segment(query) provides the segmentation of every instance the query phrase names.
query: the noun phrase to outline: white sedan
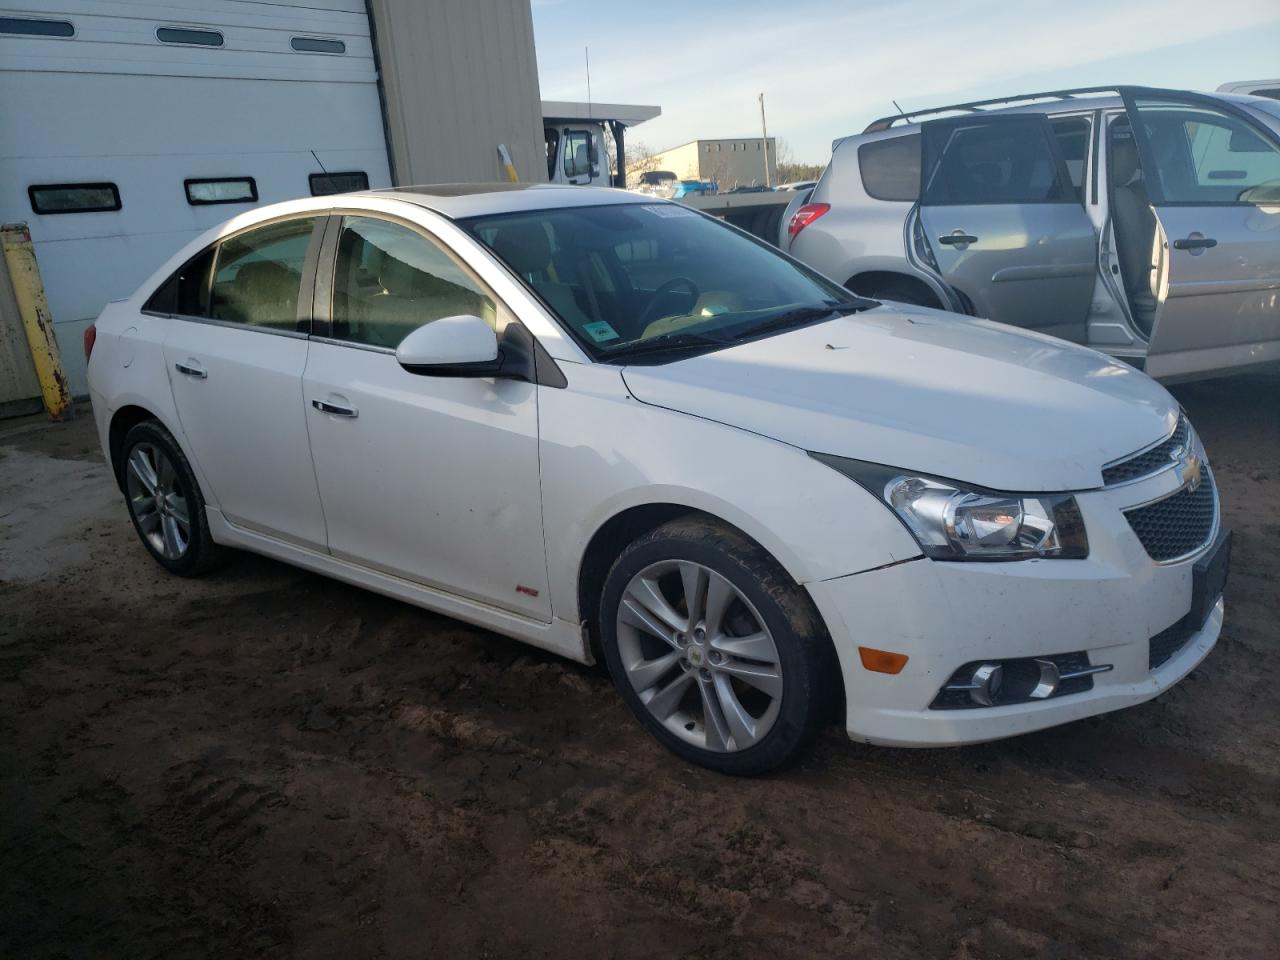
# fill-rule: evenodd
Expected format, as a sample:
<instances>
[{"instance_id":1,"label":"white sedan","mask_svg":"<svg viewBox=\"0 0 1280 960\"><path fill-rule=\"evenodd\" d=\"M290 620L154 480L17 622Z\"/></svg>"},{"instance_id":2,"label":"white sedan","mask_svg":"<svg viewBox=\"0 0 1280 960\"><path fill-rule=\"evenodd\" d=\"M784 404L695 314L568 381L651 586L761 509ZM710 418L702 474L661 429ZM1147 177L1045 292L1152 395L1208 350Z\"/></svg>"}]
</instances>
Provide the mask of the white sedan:
<instances>
[{"instance_id":1,"label":"white sedan","mask_svg":"<svg viewBox=\"0 0 1280 960\"><path fill-rule=\"evenodd\" d=\"M254 551L477 624L586 663L602 657L627 704L657 738L680 756L730 774L768 771L790 758L839 708L853 739L914 747L1000 738L1139 703L1183 678L1217 641L1229 546L1203 447L1164 388L1123 363L1056 339L958 315L862 300L763 243L680 205L613 190L505 185L383 191L280 203L239 216L183 248L128 300L109 304L85 338L97 428L143 545L174 574L205 572L228 547Z\"/></svg>"}]
</instances>

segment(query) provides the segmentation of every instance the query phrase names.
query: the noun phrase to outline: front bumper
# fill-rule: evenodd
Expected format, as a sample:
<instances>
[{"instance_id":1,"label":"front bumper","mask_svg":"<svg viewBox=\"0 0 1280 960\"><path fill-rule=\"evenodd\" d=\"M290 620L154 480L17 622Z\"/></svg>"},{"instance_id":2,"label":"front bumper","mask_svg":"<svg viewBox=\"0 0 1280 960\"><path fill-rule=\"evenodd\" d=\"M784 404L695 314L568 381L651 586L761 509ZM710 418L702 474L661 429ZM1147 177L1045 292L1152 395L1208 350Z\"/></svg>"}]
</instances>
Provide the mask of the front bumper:
<instances>
[{"instance_id":1,"label":"front bumper","mask_svg":"<svg viewBox=\"0 0 1280 960\"><path fill-rule=\"evenodd\" d=\"M1036 730L1145 702L1179 681L1206 657L1219 637L1225 607L1220 597L1200 629L1191 634L1173 656L1152 670L1149 640L1187 615L1191 602L1194 556L1170 565L1153 563L1123 516L1122 509L1153 495L1152 486L1168 486L1168 477L1145 484L1077 495L1090 537L1090 556L1084 560L1040 560L1000 563L940 562L922 558L848 576L806 585L833 638L840 660L847 703L846 726L851 739L884 745L923 747L983 742ZM940 689L963 663L1041 657L1084 651L1093 665L1111 664L1112 670L1094 675L1091 689L1038 701L955 710L929 709ZM896 675L872 672L862 667L857 651L859 645L908 655L906 666Z\"/></svg>"}]
</instances>

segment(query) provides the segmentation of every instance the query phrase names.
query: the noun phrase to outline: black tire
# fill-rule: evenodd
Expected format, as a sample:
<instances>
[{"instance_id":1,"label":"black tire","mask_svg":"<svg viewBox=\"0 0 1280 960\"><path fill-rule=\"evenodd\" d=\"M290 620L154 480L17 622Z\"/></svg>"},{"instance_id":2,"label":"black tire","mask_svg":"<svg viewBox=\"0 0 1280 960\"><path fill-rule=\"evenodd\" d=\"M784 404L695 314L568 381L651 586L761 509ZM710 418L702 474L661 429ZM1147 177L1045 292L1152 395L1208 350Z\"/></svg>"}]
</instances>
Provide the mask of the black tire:
<instances>
[{"instance_id":1,"label":"black tire","mask_svg":"<svg viewBox=\"0 0 1280 960\"><path fill-rule=\"evenodd\" d=\"M739 532L705 515L691 514L669 522L634 541L618 557L607 576L601 599L598 622L604 658L615 685L637 718L666 747L685 760L725 774L748 776L771 773L795 757L831 718L838 687L838 664L831 641L810 598L766 551ZM761 739L745 749L721 752L693 745L671 731L651 713L627 676L619 643L617 616L628 584L643 570L666 561L690 561L723 576L751 605L774 640L781 669L782 691L773 725Z\"/></svg>"},{"instance_id":2,"label":"black tire","mask_svg":"<svg viewBox=\"0 0 1280 960\"><path fill-rule=\"evenodd\" d=\"M208 524L203 497L188 460L168 430L156 420L147 420L134 425L125 436L117 466L120 485L125 494L127 508L136 533L152 557L169 572L182 576L199 576L213 569L225 560L227 552L213 541ZM185 547L178 556L167 556L153 542L140 519L140 503L131 493L129 470L130 458L138 451L161 453L172 467L171 488L186 504L187 532Z\"/></svg>"}]
</instances>

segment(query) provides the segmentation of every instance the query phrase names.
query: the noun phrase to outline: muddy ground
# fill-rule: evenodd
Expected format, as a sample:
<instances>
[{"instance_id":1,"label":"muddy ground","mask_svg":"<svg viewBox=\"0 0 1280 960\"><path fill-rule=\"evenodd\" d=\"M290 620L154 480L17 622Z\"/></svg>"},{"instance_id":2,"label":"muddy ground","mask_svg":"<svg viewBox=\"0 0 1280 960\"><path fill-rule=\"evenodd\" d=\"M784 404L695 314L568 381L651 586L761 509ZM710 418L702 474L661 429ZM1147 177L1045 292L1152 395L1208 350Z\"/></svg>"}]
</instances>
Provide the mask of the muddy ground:
<instances>
[{"instance_id":1,"label":"muddy ground","mask_svg":"<svg viewBox=\"0 0 1280 960\"><path fill-rule=\"evenodd\" d=\"M640 730L600 672L554 659L495 635L250 555L199 582L169 577L142 551L103 465L88 416L61 426L28 419L0 425L0 957L752 957L1280 957L1280 379L1252 377L1182 387L1176 390L1206 440L1237 538L1223 640L1188 680L1150 704L1043 733L974 748L916 752L856 746L832 729L796 768L766 780L731 780L679 763Z\"/></svg>"}]
</instances>

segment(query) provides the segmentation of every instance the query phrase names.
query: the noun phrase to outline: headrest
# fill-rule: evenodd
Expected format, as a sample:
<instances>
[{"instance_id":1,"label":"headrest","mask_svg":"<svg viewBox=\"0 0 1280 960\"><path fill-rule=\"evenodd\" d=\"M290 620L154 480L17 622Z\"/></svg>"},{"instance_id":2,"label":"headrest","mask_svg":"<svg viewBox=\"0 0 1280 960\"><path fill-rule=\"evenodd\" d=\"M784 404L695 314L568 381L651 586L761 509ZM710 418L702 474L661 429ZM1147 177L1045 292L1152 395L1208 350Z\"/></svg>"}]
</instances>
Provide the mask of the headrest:
<instances>
[{"instance_id":1,"label":"headrest","mask_svg":"<svg viewBox=\"0 0 1280 960\"><path fill-rule=\"evenodd\" d=\"M1128 185L1140 168L1139 157L1131 130L1127 127L1112 128L1110 143L1111 182L1116 186Z\"/></svg>"},{"instance_id":2,"label":"headrest","mask_svg":"<svg viewBox=\"0 0 1280 960\"><path fill-rule=\"evenodd\" d=\"M545 270L552 258L551 244L542 225L536 222L513 223L500 228L495 235L492 246L496 254L518 273L525 276Z\"/></svg>"},{"instance_id":3,"label":"headrest","mask_svg":"<svg viewBox=\"0 0 1280 960\"><path fill-rule=\"evenodd\" d=\"M300 279L299 275L280 263L265 260L246 263L237 270L236 283L250 289L253 297L264 300L285 299L296 296Z\"/></svg>"}]
</instances>

